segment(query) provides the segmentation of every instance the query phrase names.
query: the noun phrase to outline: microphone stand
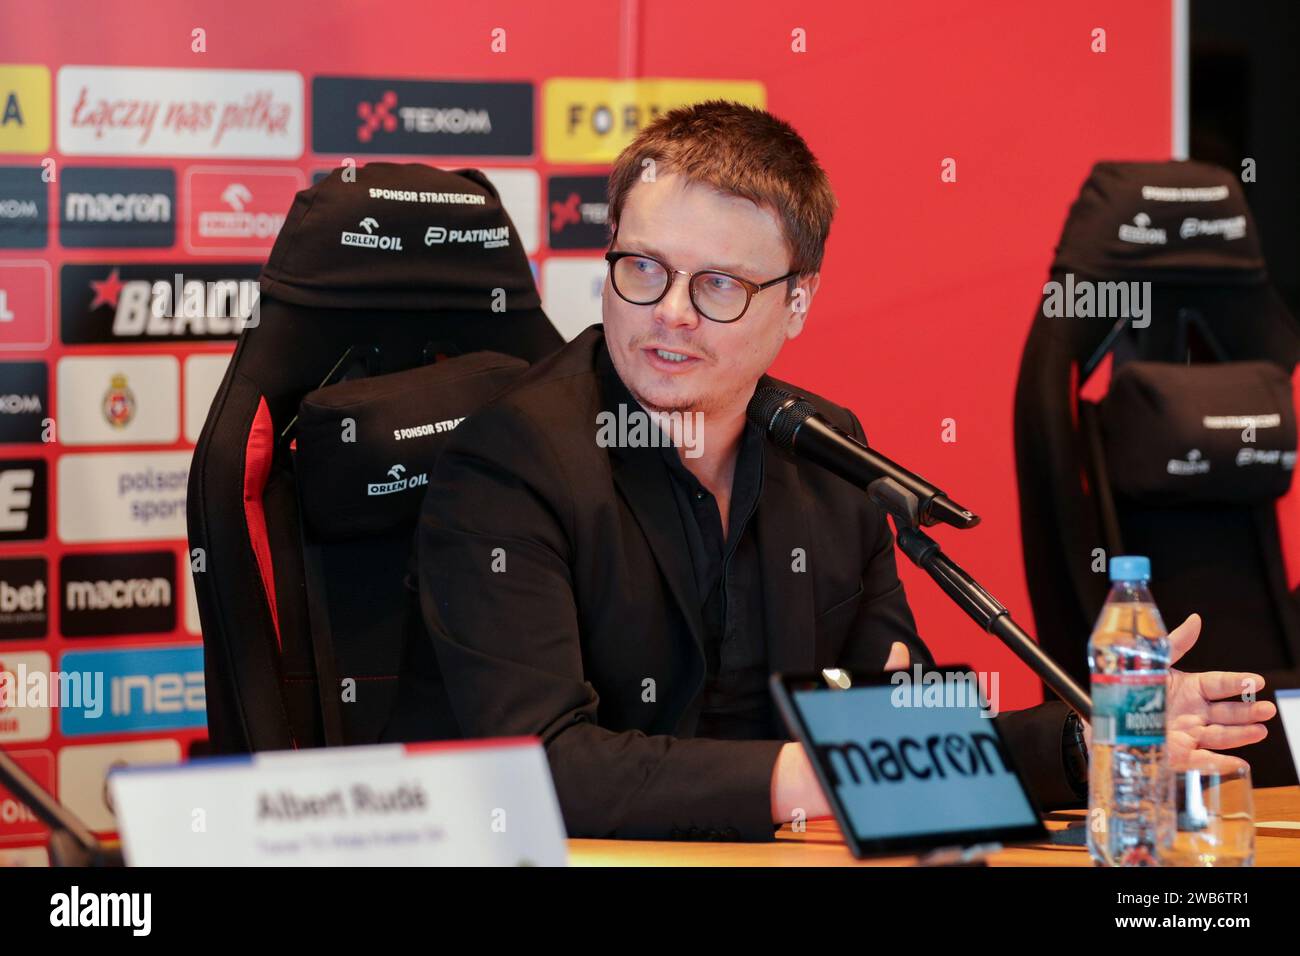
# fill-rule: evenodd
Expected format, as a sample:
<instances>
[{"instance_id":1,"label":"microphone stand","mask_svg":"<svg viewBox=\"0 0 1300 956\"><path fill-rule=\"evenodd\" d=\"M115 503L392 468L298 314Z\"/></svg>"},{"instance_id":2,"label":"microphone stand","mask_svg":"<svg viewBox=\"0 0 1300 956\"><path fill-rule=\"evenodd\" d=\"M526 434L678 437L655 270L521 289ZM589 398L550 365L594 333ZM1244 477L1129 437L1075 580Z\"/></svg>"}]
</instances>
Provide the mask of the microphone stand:
<instances>
[{"instance_id":1,"label":"microphone stand","mask_svg":"<svg viewBox=\"0 0 1300 956\"><path fill-rule=\"evenodd\" d=\"M0 747L0 783L16 798L25 804L38 819L50 828L49 848L52 865L62 867L119 867L123 865L123 857L120 849L105 847L78 818L65 809L11 758L4 749Z\"/></svg>"},{"instance_id":2,"label":"microphone stand","mask_svg":"<svg viewBox=\"0 0 1300 956\"><path fill-rule=\"evenodd\" d=\"M1008 610L966 572L947 557L936 542L921 530L920 508L917 496L890 478L881 476L867 486L868 496L892 515L895 522L899 547L912 562L926 572L963 611L985 630L1001 640L1050 687L1081 719L1090 720L1092 707L1090 696L1012 619Z\"/></svg>"}]
</instances>

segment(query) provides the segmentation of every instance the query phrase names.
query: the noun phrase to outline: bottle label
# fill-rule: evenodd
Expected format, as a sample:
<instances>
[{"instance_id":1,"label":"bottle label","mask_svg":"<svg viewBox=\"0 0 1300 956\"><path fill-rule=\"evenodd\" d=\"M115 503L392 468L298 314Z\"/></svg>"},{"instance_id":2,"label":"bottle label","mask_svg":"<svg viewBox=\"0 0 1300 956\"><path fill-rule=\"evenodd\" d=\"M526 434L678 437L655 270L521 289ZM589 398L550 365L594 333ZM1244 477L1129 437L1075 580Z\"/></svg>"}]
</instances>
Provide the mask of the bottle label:
<instances>
[{"instance_id":1,"label":"bottle label","mask_svg":"<svg viewBox=\"0 0 1300 956\"><path fill-rule=\"evenodd\" d=\"M1166 734L1166 674L1162 672L1140 672L1120 674L1095 674L1092 678L1092 717L1093 741L1100 744L1133 747L1149 747L1164 744Z\"/></svg>"}]
</instances>

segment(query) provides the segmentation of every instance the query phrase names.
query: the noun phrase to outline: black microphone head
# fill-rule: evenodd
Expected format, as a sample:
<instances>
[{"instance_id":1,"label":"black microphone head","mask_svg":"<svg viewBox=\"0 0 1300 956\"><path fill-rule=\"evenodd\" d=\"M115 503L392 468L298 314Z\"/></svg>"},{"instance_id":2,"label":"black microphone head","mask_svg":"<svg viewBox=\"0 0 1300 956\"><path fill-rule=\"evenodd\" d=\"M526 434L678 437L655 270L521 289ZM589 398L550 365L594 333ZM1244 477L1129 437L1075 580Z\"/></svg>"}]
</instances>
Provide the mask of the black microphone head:
<instances>
[{"instance_id":1,"label":"black microphone head","mask_svg":"<svg viewBox=\"0 0 1300 956\"><path fill-rule=\"evenodd\" d=\"M792 448L797 429L811 416L816 414L816 409L804 398L772 385L762 385L757 388L747 408L748 419L758 425L778 447L788 450Z\"/></svg>"}]
</instances>

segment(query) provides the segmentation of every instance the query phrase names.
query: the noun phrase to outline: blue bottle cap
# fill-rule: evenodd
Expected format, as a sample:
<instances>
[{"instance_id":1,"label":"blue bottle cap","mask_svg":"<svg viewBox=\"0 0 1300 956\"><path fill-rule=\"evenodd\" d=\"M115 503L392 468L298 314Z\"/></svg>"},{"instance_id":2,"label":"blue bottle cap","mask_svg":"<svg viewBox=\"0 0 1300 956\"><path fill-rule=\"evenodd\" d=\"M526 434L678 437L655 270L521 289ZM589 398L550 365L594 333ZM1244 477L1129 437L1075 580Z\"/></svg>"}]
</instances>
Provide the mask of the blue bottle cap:
<instances>
[{"instance_id":1,"label":"blue bottle cap","mask_svg":"<svg viewBox=\"0 0 1300 956\"><path fill-rule=\"evenodd\" d=\"M1150 558L1143 556L1117 556L1110 559L1109 572L1109 578L1111 582L1122 581L1130 582L1141 581L1148 581L1151 575Z\"/></svg>"}]
</instances>

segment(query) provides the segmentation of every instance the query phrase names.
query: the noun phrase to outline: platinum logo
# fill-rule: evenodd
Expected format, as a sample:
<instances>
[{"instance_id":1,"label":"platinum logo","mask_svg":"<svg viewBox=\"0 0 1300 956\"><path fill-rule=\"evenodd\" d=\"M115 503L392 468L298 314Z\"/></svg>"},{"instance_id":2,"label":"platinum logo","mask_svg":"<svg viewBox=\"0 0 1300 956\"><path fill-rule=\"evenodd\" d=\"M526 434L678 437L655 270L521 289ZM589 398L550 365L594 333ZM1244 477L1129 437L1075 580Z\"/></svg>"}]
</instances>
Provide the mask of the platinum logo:
<instances>
[{"instance_id":1,"label":"platinum logo","mask_svg":"<svg viewBox=\"0 0 1300 956\"><path fill-rule=\"evenodd\" d=\"M426 246L448 243L462 243L481 244L483 249L489 249L503 247L509 245L509 226L504 226L487 229L450 229L439 226L430 226L426 231L424 242Z\"/></svg>"},{"instance_id":2,"label":"platinum logo","mask_svg":"<svg viewBox=\"0 0 1300 956\"><path fill-rule=\"evenodd\" d=\"M1226 241L1236 240L1244 237L1246 232L1246 219L1244 215L1234 217L1209 220L1194 218L1185 218L1182 222L1180 228L1180 238L1187 239L1202 236L1220 236Z\"/></svg>"}]
</instances>

